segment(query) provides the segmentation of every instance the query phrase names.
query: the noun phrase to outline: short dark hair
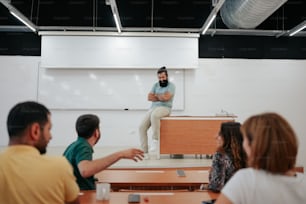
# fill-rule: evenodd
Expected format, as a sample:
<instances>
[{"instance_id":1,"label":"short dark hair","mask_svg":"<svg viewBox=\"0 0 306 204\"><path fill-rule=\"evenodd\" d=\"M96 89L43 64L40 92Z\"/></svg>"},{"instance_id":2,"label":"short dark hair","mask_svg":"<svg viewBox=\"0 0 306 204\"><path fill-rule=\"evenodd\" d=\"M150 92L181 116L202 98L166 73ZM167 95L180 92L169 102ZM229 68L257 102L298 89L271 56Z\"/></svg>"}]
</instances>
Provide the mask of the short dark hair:
<instances>
[{"instance_id":1,"label":"short dark hair","mask_svg":"<svg viewBox=\"0 0 306 204\"><path fill-rule=\"evenodd\" d=\"M164 66L160 68L159 68L157 72L157 74L165 73L167 77L168 75L167 70L165 66Z\"/></svg>"},{"instance_id":2,"label":"short dark hair","mask_svg":"<svg viewBox=\"0 0 306 204\"><path fill-rule=\"evenodd\" d=\"M48 116L50 112L45 106L39 103L32 101L25 101L27 102L22 102L15 105L9 112L7 119L7 128L10 139L12 137L21 136L21 133L30 125L36 122L40 124L43 127L48 121Z\"/></svg>"},{"instance_id":3,"label":"short dark hair","mask_svg":"<svg viewBox=\"0 0 306 204\"><path fill-rule=\"evenodd\" d=\"M96 129L99 128L99 123L100 123L99 119L96 115L90 114L86 114L79 116L79 117L76 122L76 130L79 137L88 138L90 138Z\"/></svg>"}]
</instances>

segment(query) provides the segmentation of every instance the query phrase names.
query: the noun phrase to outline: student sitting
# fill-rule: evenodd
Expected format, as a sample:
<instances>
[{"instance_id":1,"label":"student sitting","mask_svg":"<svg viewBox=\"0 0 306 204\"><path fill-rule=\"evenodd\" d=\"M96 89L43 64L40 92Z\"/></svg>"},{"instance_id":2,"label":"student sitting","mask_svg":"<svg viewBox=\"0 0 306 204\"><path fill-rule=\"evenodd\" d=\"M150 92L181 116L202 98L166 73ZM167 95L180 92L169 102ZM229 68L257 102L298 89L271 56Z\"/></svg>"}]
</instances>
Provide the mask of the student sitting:
<instances>
[{"instance_id":1,"label":"student sitting","mask_svg":"<svg viewBox=\"0 0 306 204\"><path fill-rule=\"evenodd\" d=\"M258 115L252 116L245 121L241 128L243 136L243 146L247 154L249 168L239 170L229 181L222 190L220 195L215 204L240 204L273 203L288 203L297 204L306 203L306 178L303 174L295 172L294 170L298 148L298 144L296 136L292 128L284 118L275 113L266 113Z\"/></svg>"},{"instance_id":2,"label":"student sitting","mask_svg":"<svg viewBox=\"0 0 306 204\"><path fill-rule=\"evenodd\" d=\"M49 141L52 139L51 130L52 124L50 111L44 105L31 101L26 101L15 105L9 112L7 119L7 127L9 138L9 145L0 155L0 204L49 204L54 203L79 204L79 188L75 180L71 166L64 157L49 156L45 155Z\"/></svg>"},{"instance_id":3,"label":"student sitting","mask_svg":"<svg viewBox=\"0 0 306 204\"><path fill-rule=\"evenodd\" d=\"M214 191L219 192L236 171L242 168L246 168L246 157L242 145L242 135L240 131L240 123L236 122L226 122L221 124L219 133L216 138L217 142L217 152L213 155L212 166L209 175L209 183L207 187L210 190Z\"/></svg>"},{"instance_id":4,"label":"student sitting","mask_svg":"<svg viewBox=\"0 0 306 204\"><path fill-rule=\"evenodd\" d=\"M99 172L107 168L118 161L122 159L130 159L136 161L136 162L142 160L143 156L143 151L139 149L133 148L123 150L113 153L101 158L93 159L93 148L95 144L99 141L101 137L100 126L100 121L97 115L89 114L86 114L79 116L76 122L76 130L78 135L77 140L70 144L66 149L64 155L68 160L71 164L74 170L74 174L77 179L77 182L81 190L95 190L95 180L94 175Z\"/></svg>"}]
</instances>

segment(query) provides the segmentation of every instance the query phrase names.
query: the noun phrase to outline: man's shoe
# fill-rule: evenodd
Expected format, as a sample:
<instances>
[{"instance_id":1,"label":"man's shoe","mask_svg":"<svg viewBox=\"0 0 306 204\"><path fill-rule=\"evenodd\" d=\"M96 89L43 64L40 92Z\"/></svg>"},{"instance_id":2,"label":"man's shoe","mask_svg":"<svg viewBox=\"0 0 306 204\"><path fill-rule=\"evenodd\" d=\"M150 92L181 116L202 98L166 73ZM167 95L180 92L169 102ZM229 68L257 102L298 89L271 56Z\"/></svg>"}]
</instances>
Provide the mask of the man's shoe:
<instances>
[{"instance_id":1,"label":"man's shoe","mask_svg":"<svg viewBox=\"0 0 306 204\"><path fill-rule=\"evenodd\" d=\"M158 141L157 140L153 140L149 151L151 152L155 152L157 149Z\"/></svg>"}]
</instances>

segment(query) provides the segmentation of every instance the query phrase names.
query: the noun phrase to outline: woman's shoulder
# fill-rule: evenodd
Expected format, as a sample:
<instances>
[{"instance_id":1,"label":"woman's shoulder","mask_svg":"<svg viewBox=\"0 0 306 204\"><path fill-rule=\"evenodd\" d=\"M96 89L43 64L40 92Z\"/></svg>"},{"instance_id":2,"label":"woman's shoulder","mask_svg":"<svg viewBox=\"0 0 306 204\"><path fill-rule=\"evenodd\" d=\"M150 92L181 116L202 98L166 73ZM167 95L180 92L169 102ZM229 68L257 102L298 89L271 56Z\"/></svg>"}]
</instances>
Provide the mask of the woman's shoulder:
<instances>
[{"instance_id":1,"label":"woman's shoulder","mask_svg":"<svg viewBox=\"0 0 306 204\"><path fill-rule=\"evenodd\" d=\"M235 174L236 177L251 178L253 178L257 180L265 179L270 176L272 176L269 173L263 170L260 170L252 168L248 167L250 168L243 168L238 170Z\"/></svg>"},{"instance_id":2,"label":"woman's shoulder","mask_svg":"<svg viewBox=\"0 0 306 204\"><path fill-rule=\"evenodd\" d=\"M213 160L214 158L216 159L225 160L232 161L233 159L231 155L227 153L220 151L219 151L215 152L215 154L213 156Z\"/></svg>"},{"instance_id":3,"label":"woman's shoulder","mask_svg":"<svg viewBox=\"0 0 306 204\"><path fill-rule=\"evenodd\" d=\"M252 176L252 177L256 174L257 174L256 170L252 168L241 168L243 169L239 169L235 174L236 178L237 176L241 177L245 177Z\"/></svg>"},{"instance_id":4,"label":"woman's shoulder","mask_svg":"<svg viewBox=\"0 0 306 204\"><path fill-rule=\"evenodd\" d=\"M223 153L220 151L216 151L213 156L217 156L218 157L223 156Z\"/></svg>"},{"instance_id":5,"label":"woman's shoulder","mask_svg":"<svg viewBox=\"0 0 306 204\"><path fill-rule=\"evenodd\" d=\"M225 154L219 151L217 151L213 154L213 158L211 159L216 160L223 160L225 155L223 155Z\"/></svg>"}]
</instances>

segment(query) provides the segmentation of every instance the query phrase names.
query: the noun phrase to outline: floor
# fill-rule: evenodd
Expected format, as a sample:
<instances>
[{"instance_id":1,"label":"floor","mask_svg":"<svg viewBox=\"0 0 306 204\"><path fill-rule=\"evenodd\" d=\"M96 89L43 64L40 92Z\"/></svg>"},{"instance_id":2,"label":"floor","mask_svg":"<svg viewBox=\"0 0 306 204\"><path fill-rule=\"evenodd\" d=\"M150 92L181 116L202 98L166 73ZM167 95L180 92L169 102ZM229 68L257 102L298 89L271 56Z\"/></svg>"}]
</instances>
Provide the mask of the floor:
<instances>
[{"instance_id":1,"label":"floor","mask_svg":"<svg viewBox=\"0 0 306 204\"><path fill-rule=\"evenodd\" d=\"M195 155L184 155L184 158L180 159L178 159L170 158L170 155L162 155L160 159L156 159L156 155L150 155L150 159L148 160L144 160L137 162L136 162L129 160L121 160L111 166L110 168L174 168L195 167L210 167L211 165L211 159L206 159L204 156L201 160L200 157L196 158L195 159Z\"/></svg>"},{"instance_id":2,"label":"floor","mask_svg":"<svg viewBox=\"0 0 306 204\"><path fill-rule=\"evenodd\" d=\"M120 160L111 166L110 168L161 168L192 167L210 167L211 165L211 159L206 159L206 155L202 155L202 159L198 154L197 159L195 155L182 155L185 156L181 159L170 158L170 155L161 155L160 159L156 159L156 154L154 153L150 153L150 159L136 162L132 160L130 160L124 159ZM97 150L95 150L94 158L98 158L100 156L104 156L113 152L121 150L125 148L103 147L103 150L102 148Z\"/></svg>"}]
</instances>

